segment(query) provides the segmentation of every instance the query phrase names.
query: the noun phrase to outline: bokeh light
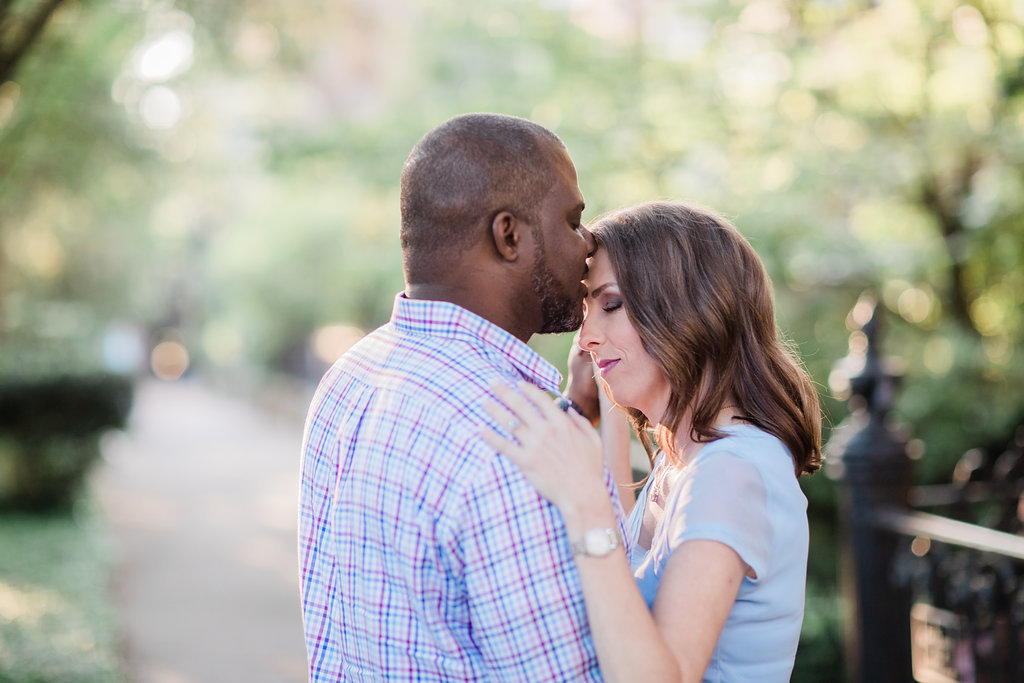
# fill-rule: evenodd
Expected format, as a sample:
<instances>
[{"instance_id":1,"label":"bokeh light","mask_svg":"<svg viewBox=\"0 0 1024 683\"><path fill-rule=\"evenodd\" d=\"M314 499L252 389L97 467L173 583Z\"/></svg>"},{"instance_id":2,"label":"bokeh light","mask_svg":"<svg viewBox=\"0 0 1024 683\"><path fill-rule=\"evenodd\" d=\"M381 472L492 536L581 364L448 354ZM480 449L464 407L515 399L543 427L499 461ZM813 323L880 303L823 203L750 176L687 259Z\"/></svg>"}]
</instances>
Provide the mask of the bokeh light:
<instances>
[{"instance_id":1,"label":"bokeh light","mask_svg":"<svg viewBox=\"0 0 1024 683\"><path fill-rule=\"evenodd\" d=\"M314 332L311 342L312 349L316 357L321 361L327 364L333 363L346 351L365 336L365 332L357 327L344 324L334 324L321 327Z\"/></svg>"},{"instance_id":2,"label":"bokeh light","mask_svg":"<svg viewBox=\"0 0 1024 683\"><path fill-rule=\"evenodd\" d=\"M153 373L158 379L169 381L181 379L188 370L190 363L190 356L188 350L181 341L174 339L169 339L156 344L150 353L150 366Z\"/></svg>"}]
</instances>

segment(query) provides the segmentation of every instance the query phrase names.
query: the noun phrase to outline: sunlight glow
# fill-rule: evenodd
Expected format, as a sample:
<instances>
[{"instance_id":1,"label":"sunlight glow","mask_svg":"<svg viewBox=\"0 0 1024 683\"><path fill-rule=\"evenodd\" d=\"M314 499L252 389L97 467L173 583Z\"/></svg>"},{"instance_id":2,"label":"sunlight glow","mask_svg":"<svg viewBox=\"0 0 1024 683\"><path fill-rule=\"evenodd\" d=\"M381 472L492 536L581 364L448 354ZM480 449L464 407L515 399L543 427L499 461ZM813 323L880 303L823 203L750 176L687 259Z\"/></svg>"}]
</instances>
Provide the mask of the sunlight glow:
<instances>
[{"instance_id":1,"label":"sunlight glow","mask_svg":"<svg viewBox=\"0 0 1024 683\"><path fill-rule=\"evenodd\" d=\"M779 33L790 25L790 14L784 3L778 0L757 0L747 6L741 13L739 19L740 23L748 30L764 33Z\"/></svg>"},{"instance_id":2,"label":"sunlight glow","mask_svg":"<svg viewBox=\"0 0 1024 683\"><path fill-rule=\"evenodd\" d=\"M915 287L909 287L900 294L897 300L897 307L900 314L907 321L915 324L920 323L927 319L931 311L931 298L928 292L922 289Z\"/></svg>"},{"instance_id":3,"label":"sunlight glow","mask_svg":"<svg viewBox=\"0 0 1024 683\"><path fill-rule=\"evenodd\" d=\"M139 101L139 113L145 125L152 130L168 130L174 128L181 119L182 111L181 101L175 91L165 86L155 86L146 90Z\"/></svg>"},{"instance_id":4,"label":"sunlight glow","mask_svg":"<svg viewBox=\"0 0 1024 683\"><path fill-rule=\"evenodd\" d=\"M867 324L873 315L876 304L874 297L866 293L861 295L847 318L847 328L851 330L857 330ZM853 344L851 336L851 346Z\"/></svg>"},{"instance_id":5,"label":"sunlight glow","mask_svg":"<svg viewBox=\"0 0 1024 683\"><path fill-rule=\"evenodd\" d=\"M791 157L780 153L772 156L767 160L762 168L761 177L763 188L768 191L773 191L780 190L791 182L795 176L795 168Z\"/></svg>"},{"instance_id":6,"label":"sunlight glow","mask_svg":"<svg viewBox=\"0 0 1024 683\"><path fill-rule=\"evenodd\" d=\"M816 137L825 145L845 151L856 151L866 144L868 137L866 132L859 123L836 112L825 112L815 120L814 129Z\"/></svg>"},{"instance_id":7,"label":"sunlight glow","mask_svg":"<svg viewBox=\"0 0 1024 683\"><path fill-rule=\"evenodd\" d=\"M271 23L246 23L240 30L234 46L234 55L250 67L262 66L271 60L278 54L280 46L277 30Z\"/></svg>"},{"instance_id":8,"label":"sunlight glow","mask_svg":"<svg viewBox=\"0 0 1024 683\"><path fill-rule=\"evenodd\" d=\"M971 304L970 311L971 318L980 333L985 336L994 336L1003 332L1006 324L1004 306L1007 299L999 287L995 287L988 292L980 296Z\"/></svg>"},{"instance_id":9,"label":"sunlight glow","mask_svg":"<svg viewBox=\"0 0 1024 683\"><path fill-rule=\"evenodd\" d=\"M813 117L817 110L817 101L813 94L805 90L788 90L780 96L778 103L779 112L790 121L799 122L805 121Z\"/></svg>"},{"instance_id":10,"label":"sunlight glow","mask_svg":"<svg viewBox=\"0 0 1024 683\"><path fill-rule=\"evenodd\" d=\"M714 24L705 17L695 15L681 16L676 13L667 11L667 7L655 7L645 19L644 26L644 40L654 53L666 59L681 61L688 61L700 57L711 42L714 34Z\"/></svg>"},{"instance_id":11,"label":"sunlight glow","mask_svg":"<svg viewBox=\"0 0 1024 683\"><path fill-rule=\"evenodd\" d=\"M988 40L988 27L984 18L978 9L969 5L962 5L953 12L952 20L954 34L959 42L968 46L978 46L986 44Z\"/></svg>"},{"instance_id":12,"label":"sunlight glow","mask_svg":"<svg viewBox=\"0 0 1024 683\"><path fill-rule=\"evenodd\" d=\"M922 355L922 360L926 369L935 376L943 376L951 370L955 357L953 344L944 336L934 336L925 343Z\"/></svg>"},{"instance_id":13,"label":"sunlight glow","mask_svg":"<svg viewBox=\"0 0 1024 683\"><path fill-rule=\"evenodd\" d=\"M9 81L0 85L0 129L4 128L11 119L20 96L20 86L13 81Z\"/></svg>"},{"instance_id":14,"label":"sunlight glow","mask_svg":"<svg viewBox=\"0 0 1024 683\"><path fill-rule=\"evenodd\" d=\"M4 249L13 263L18 264L23 268L45 278L56 278L64 271L66 263L65 247L51 229L41 228L13 231L5 237L3 244Z\"/></svg>"},{"instance_id":15,"label":"sunlight glow","mask_svg":"<svg viewBox=\"0 0 1024 683\"><path fill-rule=\"evenodd\" d=\"M140 48L134 58L134 68L139 77L150 82L163 82L188 70L192 63L193 53L193 38L188 32L178 29L169 32Z\"/></svg>"},{"instance_id":16,"label":"sunlight glow","mask_svg":"<svg viewBox=\"0 0 1024 683\"><path fill-rule=\"evenodd\" d=\"M969 126L977 133L984 134L991 132L994 122L994 118L992 108L987 104L983 102L976 102L969 105L966 110L966 114Z\"/></svg>"},{"instance_id":17,"label":"sunlight glow","mask_svg":"<svg viewBox=\"0 0 1024 683\"><path fill-rule=\"evenodd\" d=\"M768 44L763 37L739 31L733 31L726 35L722 48L723 53L718 68L718 77L724 95L734 102L759 107L770 106L777 101L780 85L792 79L793 67L788 56L780 51L767 49Z\"/></svg>"},{"instance_id":18,"label":"sunlight glow","mask_svg":"<svg viewBox=\"0 0 1024 683\"><path fill-rule=\"evenodd\" d=\"M988 337L983 340L983 349L986 355L993 364L1000 366L1004 366L1008 365L1014 354L1014 345L1006 336L1000 336L996 337Z\"/></svg>"},{"instance_id":19,"label":"sunlight glow","mask_svg":"<svg viewBox=\"0 0 1024 683\"><path fill-rule=\"evenodd\" d=\"M29 624L36 624L45 615L60 611L64 606L64 601L56 594L50 591L34 587L23 589L4 582L0 581L0 619L11 622L20 621Z\"/></svg>"}]
</instances>

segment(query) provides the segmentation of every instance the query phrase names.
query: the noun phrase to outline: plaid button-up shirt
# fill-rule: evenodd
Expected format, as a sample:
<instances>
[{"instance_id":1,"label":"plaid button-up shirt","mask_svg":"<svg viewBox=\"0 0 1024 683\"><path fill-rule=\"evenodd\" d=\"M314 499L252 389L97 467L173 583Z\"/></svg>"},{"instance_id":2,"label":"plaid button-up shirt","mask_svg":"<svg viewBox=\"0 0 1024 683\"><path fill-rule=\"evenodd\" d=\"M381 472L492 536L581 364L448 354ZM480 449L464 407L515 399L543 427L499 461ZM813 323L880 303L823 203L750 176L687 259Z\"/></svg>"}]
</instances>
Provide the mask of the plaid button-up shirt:
<instances>
[{"instance_id":1,"label":"plaid button-up shirt","mask_svg":"<svg viewBox=\"0 0 1024 683\"><path fill-rule=\"evenodd\" d=\"M450 303L407 299L397 296L391 321L359 342L325 375L312 402L304 435L299 528L302 607L311 681L467 681L472 680L553 681L600 680L578 579L560 514L541 498L510 461L494 452L479 436L479 426L492 421L482 409L492 382L525 379L556 393L561 379L557 370L520 340L480 317ZM622 523L611 479L606 479Z\"/></svg>"}]
</instances>

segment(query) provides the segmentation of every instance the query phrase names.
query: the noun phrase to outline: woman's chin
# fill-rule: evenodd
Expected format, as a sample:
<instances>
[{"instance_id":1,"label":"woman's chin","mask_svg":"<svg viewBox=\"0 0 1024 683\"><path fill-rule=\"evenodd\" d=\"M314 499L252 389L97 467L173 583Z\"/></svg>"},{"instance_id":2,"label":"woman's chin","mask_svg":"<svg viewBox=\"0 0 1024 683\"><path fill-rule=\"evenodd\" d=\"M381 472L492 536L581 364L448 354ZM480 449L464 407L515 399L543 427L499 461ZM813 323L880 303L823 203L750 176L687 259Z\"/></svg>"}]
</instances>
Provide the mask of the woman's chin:
<instances>
[{"instance_id":1,"label":"woman's chin","mask_svg":"<svg viewBox=\"0 0 1024 683\"><path fill-rule=\"evenodd\" d=\"M651 406L640 405L644 402L631 400L630 397L620 392L621 400L616 395L612 386L605 380L606 393L614 405L623 410L633 410L641 412L652 425L658 423L664 411L656 411L652 410ZM653 414L657 412L657 416Z\"/></svg>"}]
</instances>

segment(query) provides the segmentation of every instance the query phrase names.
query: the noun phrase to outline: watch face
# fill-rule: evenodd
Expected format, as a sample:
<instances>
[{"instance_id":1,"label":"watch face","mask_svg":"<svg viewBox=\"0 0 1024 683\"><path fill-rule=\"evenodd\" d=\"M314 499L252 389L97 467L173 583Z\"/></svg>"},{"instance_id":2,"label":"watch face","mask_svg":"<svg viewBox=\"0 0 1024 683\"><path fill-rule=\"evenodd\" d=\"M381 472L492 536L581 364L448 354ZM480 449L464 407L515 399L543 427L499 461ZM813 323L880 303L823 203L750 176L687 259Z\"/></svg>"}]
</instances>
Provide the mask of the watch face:
<instances>
[{"instance_id":1,"label":"watch face","mask_svg":"<svg viewBox=\"0 0 1024 683\"><path fill-rule=\"evenodd\" d=\"M585 534L584 539L587 554L599 556L606 554L613 548L608 534L603 529L592 529Z\"/></svg>"}]
</instances>

